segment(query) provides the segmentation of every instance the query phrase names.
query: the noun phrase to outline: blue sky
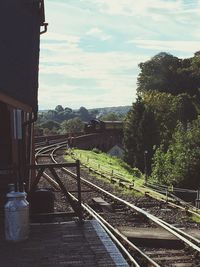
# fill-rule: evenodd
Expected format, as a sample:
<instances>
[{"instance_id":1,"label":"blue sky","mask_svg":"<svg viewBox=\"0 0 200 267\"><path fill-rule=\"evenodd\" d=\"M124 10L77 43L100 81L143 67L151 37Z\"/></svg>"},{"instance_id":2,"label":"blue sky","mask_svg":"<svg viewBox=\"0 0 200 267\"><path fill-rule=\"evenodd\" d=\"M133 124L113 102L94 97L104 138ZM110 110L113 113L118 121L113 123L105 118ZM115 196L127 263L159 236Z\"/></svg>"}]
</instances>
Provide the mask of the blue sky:
<instances>
[{"instance_id":1,"label":"blue sky","mask_svg":"<svg viewBox=\"0 0 200 267\"><path fill-rule=\"evenodd\" d=\"M88 108L131 105L136 96L137 78L139 71L138 64L147 60L161 51L168 52L179 57L191 57L196 51L200 50L200 0L103 0L45 0L46 20L49 24L48 32L41 36L39 91L39 109L51 109L60 103L63 107L78 108L82 106Z\"/></svg>"}]
</instances>

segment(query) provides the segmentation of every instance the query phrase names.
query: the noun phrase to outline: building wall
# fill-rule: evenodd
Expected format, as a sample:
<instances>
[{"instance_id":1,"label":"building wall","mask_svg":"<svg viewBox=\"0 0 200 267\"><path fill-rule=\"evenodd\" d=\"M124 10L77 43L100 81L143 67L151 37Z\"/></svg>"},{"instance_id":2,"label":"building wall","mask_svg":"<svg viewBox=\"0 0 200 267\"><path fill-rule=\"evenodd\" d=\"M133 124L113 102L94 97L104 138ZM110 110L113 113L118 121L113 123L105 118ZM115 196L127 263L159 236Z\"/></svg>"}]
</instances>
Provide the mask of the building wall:
<instances>
[{"instance_id":1,"label":"building wall","mask_svg":"<svg viewBox=\"0 0 200 267\"><path fill-rule=\"evenodd\" d=\"M39 53L40 33L40 26L44 21L43 4L43 0L6 0L0 2L0 31L1 35L0 40L0 119L1 123L0 128L0 213L2 213L5 200L5 196L8 189L8 184L13 182L17 185L20 185L20 191L24 180L28 183L29 173L26 166L31 163L33 159L32 146L33 134L31 121L33 117L37 112L38 76Z\"/></svg>"},{"instance_id":2,"label":"building wall","mask_svg":"<svg viewBox=\"0 0 200 267\"><path fill-rule=\"evenodd\" d=\"M32 124L28 122L30 122L31 113L24 111L21 109L17 109L9 104L4 103L0 101L0 121L4 122L0 124L0 214L3 213L3 207L5 203L6 195L8 191L8 186L10 183L14 183L16 187L16 190L22 190L23 184L24 182L28 187L30 176L29 170L27 166L34 162L32 147L33 135Z\"/></svg>"},{"instance_id":3,"label":"building wall","mask_svg":"<svg viewBox=\"0 0 200 267\"><path fill-rule=\"evenodd\" d=\"M123 143L122 142L122 135L115 131L106 131L102 133L99 133L84 135L77 137L73 138L72 141L72 146L75 147L82 149L90 149L97 148L101 150L102 151L106 152L111 149L114 145Z\"/></svg>"},{"instance_id":4,"label":"building wall","mask_svg":"<svg viewBox=\"0 0 200 267\"><path fill-rule=\"evenodd\" d=\"M41 20L41 13L39 4L39 0L8 0L4 1L0 1L0 31L1 35L0 42L0 93L3 93L27 105L32 107L32 109L37 110L38 75L39 49L40 24Z\"/></svg>"}]
</instances>

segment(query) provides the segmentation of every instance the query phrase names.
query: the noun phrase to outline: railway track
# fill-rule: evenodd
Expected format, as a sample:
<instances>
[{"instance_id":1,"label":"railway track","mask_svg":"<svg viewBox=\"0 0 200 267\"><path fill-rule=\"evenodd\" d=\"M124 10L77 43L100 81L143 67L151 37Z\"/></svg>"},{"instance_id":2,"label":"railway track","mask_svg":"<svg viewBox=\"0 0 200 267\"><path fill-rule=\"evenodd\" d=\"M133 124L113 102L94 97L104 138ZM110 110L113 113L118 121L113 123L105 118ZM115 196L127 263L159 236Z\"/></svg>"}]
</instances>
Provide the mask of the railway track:
<instances>
[{"instance_id":1,"label":"railway track","mask_svg":"<svg viewBox=\"0 0 200 267\"><path fill-rule=\"evenodd\" d=\"M81 178L82 184L82 196L83 202L82 207L85 211L85 217L91 216L97 219L108 232L118 245L126 256L131 266L169 266L180 267L200 266L200 240L191 235L179 229L186 226L179 221L179 228L170 222L165 221L159 217L150 213L157 206L162 209L162 213L172 212L168 206L163 207L163 203L147 198L142 198L142 201L138 201L136 205L113 194L91 182L84 178ZM52 146L39 150L38 148L37 158L49 160L47 152L51 154L51 160L55 160L55 153L57 153L56 158L60 158L61 152L57 152L62 148L66 149L66 143L61 143L56 147ZM63 169L60 173L66 172L68 176L65 182L69 192L73 192L73 198L77 197L74 191L75 177L73 170ZM156 235L164 235L165 238L156 238ZM53 181L53 187L58 189L58 186ZM52 179L46 174L45 174L49 181ZM155 235L148 236L152 231ZM129 237L127 234L127 229L129 229ZM138 237L137 232L142 236ZM166 236L170 236L167 240Z\"/></svg>"}]
</instances>

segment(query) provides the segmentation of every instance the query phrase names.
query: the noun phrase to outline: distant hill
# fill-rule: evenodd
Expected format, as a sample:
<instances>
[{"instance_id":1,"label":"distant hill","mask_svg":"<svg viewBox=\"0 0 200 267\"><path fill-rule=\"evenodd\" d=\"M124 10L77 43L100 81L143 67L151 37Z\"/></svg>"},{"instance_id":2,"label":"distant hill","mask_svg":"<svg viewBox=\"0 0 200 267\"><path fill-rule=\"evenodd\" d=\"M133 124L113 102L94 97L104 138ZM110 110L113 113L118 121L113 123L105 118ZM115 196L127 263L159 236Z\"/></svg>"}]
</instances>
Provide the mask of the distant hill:
<instances>
[{"instance_id":1,"label":"distant hill","mask_svg":"<svg viewBox=\"0 0 200 267\"><path fill-rule=\"evenodd\" d=\"M111 107L97 108L88 109L89 112L93 113L95 110L98 118L99 117L109 113L115 113L119 115L125 115L131 108L131 106L119 106L115 107ZM49 111L47 110L39 110L39 113L46 113ZM77 109L73 109L74 112L76 112L79 110Z\"/></svg>"}]
</instances>

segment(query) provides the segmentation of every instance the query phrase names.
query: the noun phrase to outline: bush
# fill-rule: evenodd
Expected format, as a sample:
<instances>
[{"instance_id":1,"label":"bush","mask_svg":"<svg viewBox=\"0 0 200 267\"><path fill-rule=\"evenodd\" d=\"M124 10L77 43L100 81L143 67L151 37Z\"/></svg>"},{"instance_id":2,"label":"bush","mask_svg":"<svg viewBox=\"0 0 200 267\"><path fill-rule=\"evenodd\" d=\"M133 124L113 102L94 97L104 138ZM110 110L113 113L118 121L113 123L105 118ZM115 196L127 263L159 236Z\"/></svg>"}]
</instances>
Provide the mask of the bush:
<instances>
[{"instance_id":1,"label":"bush","mask_svg":"<svg viewBox=\"0 0 200 267\"><path fill-rule=\"evenodd\" d=\"M153 160L152 174L151 179L155 182L164 183L164 184L196 189L200 187L200 117L191 123L188 128L183 127L183 125L179 123L174 134L171 142L166 153L162 146L156 150Z\"/></svg>"},{"instance_id":2,"label":"bush","mask_svg":"<svg viewBox=\"0 0 200 267\"><path fill-rule=\"evenodd\" d=\"M137 168L133 168L132 170L133 176L138 177L136 178L141 178L142 176L142 175L141 171Z\"/></svg>"},{"instance_id":3,"label":"bush","mask_svg":"<svg viewBox=\"0 0 200 267\"><path fill-rule=\"evenodd\" d=\"M99 148L94 148L93 147L92 152L99 154L101 153L101 150L97 149Z\"/></svg>"}]
</instances>

